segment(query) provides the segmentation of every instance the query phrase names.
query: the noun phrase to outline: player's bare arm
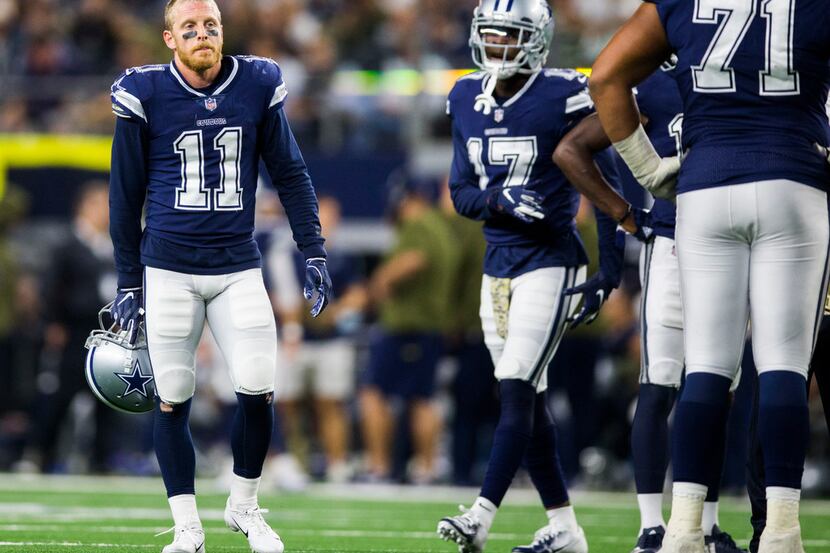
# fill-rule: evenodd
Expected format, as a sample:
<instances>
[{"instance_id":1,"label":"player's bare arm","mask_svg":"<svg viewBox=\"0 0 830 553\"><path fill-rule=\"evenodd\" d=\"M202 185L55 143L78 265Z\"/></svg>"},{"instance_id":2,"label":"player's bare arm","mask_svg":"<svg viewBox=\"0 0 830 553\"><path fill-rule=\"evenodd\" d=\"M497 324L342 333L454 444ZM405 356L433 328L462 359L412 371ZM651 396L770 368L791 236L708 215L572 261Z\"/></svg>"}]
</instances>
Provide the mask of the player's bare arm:
<instances>
[{"instance_id":1,"label":"player's bare arm","mask_svg":"<svg viewBox=\"0 0 830 553\"><path fill-rule=\"evenodd\" d=\"M429 262L423 251L411 250L400 253L379 268L373 276L371 285L376 301L381 301L391 295L396 286L415 276L429 267Z\"/></svg>"},{"instance_id":2,"label":"player's bare arm","mask_svg":"<svg viewBox=\"0 0 830 553\"><path fill-rule=\"evenodd\" d=\"M599 209L620 223L625 230L632 233L636 231L636 226L630 214L630 204L615 190L611 186L601 172L593 158L595 154L610 147L612 143L603 129L598 117L595 113L586 118L564 137L555 150L553 159L576 189L585 196Z\"/></svg>"},{"instance_id":3,"label":"player's bare arm","mask_svg":"<svg viewBox=\"0 0 830 553\"><path fill-rule=\"evenodd\" d=\"M662 158L658 155L639 120L639 114L632 90L634 86L641 82L670 57L671 49L654 5L649 3L643 5L615 36L597 59L590 85L600 119L615 148L626 163L637 181L657 198L674 199L677 178L680 168L680 157Z\"/></svg>"},{"instance_id":4,"label":"player's bare arm","mask_svg":"<svg viewBox=\"0 0 830 553\"><path fill-rule=\"evenodd\" d=\"M589 86L599 117L608 136L612 142L618 142L631 136L640 124L639 112L633 93L633 87L640 83L661 65L671 54L671 49L661 23L654 4L644 3L617 33L603 50L595 62Z\"/></svg>"}]
</instances>

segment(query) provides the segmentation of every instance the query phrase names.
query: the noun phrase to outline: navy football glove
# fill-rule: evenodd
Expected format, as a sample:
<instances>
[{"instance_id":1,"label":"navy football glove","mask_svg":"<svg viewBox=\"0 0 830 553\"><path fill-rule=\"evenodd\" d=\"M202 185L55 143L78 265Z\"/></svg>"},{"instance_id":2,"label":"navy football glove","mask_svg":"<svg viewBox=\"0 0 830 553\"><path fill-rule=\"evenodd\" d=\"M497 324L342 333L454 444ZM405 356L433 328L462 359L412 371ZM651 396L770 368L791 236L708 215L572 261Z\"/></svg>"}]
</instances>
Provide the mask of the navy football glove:
<instances>
[{"instance_id":1,"label":"navy football glove","mask_svg":"<svg viewBox=\"0 0 830 553\"><path fill-rule=\"evenodd\" d=\"M568 319L571 329L582 323L590 324L596 319L602 306L609 296L612 290L617 287L619 282L608 278L600 270L581 285L565 290L564 295L568 296L582 294L582 306L580 310Z\"/></svg>"},{"instance_id":2,"label":"navy football glove","mask_svg":"<svg viewBox=\"0 0 830 553\"><path fill-rule=\"evenodd\" d=\"M316 318L325 308L328 304L332 293L332 284L330 276L327 269L326 260L323 258L309 258L306 262L304 293L305 300L311 300L315 292L317 292L317 298L311 309L311 315Z\"/></svg>"},{"instance_id":3,"label":"navy football glove","mask_svg":"<svg viewBox=\"0 0 830 553\"><path fill-rule=\"evenodd\" d=\"M510 187L503 187L495 190L490 195L487 200L488 207L494 212L508 214L526 223L530 223L536 220L542 220L545 216L542 206L543 197L536 192L528 189L523 186L514 186Z\"/></svg>"},{"instance_id":4,"label":"navy football glove","mask_svg":"<svg viewBox=\"0 0 830 553\"><path fill-rule=\"evenodd\" d=\"M582 294L582 307L577 313L568 319L571 329L584 322L588 325L595 320L602 306L613 290L619 286L622 276L625 237L625 233L618 231L613 234L613 239L602 240L602 234L599 249L599 271L581 285L565 290L564 295L569 296Z\"/></svg>"},{"instance_id":5,"label":"navy football glove","mask_svg":"<svg viewBox=\"0 0 830 553\"><path fill-rule=\"evenodd\" d=\"M654 232L653 223L650 211L637 208L632 208L631 212L637 229L632 235L639 241L645 243L650 239Z\"/></svg>"},{"instance_id":6,"label":"navy football glove","mask_svg":"<svg viewBox=\"0 0 830 553\"><path fill-rule=\"evenodd\" d=\"M137 288L121 288L117 290L117 294L111 308L110 313L114 323L118 324L122 332L127 332L127 334L130 344L135 344L138 336L138 328L143 319L145 312L143 306L143 289L139 287Z\"/></svg>"}]
</instances>

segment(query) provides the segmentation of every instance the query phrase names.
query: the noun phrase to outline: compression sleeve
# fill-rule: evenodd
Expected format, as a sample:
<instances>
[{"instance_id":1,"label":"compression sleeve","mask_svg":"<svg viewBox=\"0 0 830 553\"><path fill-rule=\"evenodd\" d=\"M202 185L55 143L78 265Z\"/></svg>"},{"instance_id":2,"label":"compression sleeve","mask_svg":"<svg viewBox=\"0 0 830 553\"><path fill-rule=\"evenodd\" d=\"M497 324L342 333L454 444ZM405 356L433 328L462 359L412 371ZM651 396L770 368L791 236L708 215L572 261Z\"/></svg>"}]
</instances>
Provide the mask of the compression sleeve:
<instances>
[{"instance_id":1,"label":"compression sleeve","mask_svg":"<svg viewBox=\"0 0 830 553\"><path fill-rule=\"evenodd\" d=\"M142 286L143 274L143 266L140 260L140 246L142 234L141 219L146 196L147 180L147 144L146 127L133 119L117 118L112 150L109 197L110 217L110 233L114 247L114 252L119 288L133 288Z\"/></svg>"},{"instance_id":2,"label":"compression sleeve","mask_svg":"<svg viewBox=\"0 0 830 553\"><path fill-rule=\"evenodd\" d=\"M459 132L453 124L453 138L454 150L449 182L450 191L454 206L459 214L468 218L476 220L486 220L492 216L487 204L487 192L480 189L479 178L470 162L466 144Z\"/></svg>"},{"instance_id":3,"label":"compression sleeve","mask_svg":"<svg viewBox=\"0 0 830 553\"><path fill-rule=\"evenodd\" d=\"M327 257L320 226L316 195L306 165L285 114L281 104L267 111L261 134L263 138L261 155L287 215L296 244L306 259L322 257Z\"/></svg>"}]
</instances>

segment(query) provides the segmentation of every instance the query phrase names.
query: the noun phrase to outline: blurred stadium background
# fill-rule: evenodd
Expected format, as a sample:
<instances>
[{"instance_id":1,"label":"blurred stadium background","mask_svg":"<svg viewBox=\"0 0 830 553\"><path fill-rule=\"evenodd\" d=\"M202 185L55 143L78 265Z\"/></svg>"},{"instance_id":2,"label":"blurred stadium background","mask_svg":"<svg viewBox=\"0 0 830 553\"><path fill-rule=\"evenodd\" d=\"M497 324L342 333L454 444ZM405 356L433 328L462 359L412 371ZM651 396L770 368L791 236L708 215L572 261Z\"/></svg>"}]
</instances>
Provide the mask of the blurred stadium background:
<instances>
[{"instance_id":1,"label":"blurred stadium background","mask_svg":"<svg viewBox=\"0 0 830 553\"><path fill-rule=\"evenodd\" d=\"M314 372L295 382L278 406L279 425L266 478L272 490L300 490L310 481L476 485L482 477L495 417L494 385L478 331L477 304L482 238L460 222L441 199L452 150L444 111L446 95L455 79L472 67L467 41L474 0L218 0L224 16L226 54L250 53L278 60L289 89L288 114L324 207L330 251L339 258L340 300L318 326L308 325L292 268L291 237L272 189L260 186L258 227L276 314L281 326L283 365L288 373L321 357L346 381L332 398L315 388ZM170 59L161 39L163 0L0 0L0 471L72 474L156 475L147 416L122 416L99 406L87 392L82 373L84 338L96 324L97 310L114 296L115 284L107 226L106 184L113 119L108 87L124 68ZM563 465L574 488L630 491L629 432L639 368L637 245L630 244L626 279L593 325L568 334L550 370L551 402L560 427ZM451 272L452 286L443 289L438 314L416 324L419 332L440 334L445 348L436 373L436 392L425 416L419 407L398 401L390 403L397 428L385 462L382 444L369 450L378 406L361 382L374 334L395 329L407 304L390 291L383 268L394 258L396 241L413 230L395 221L394 210L409 201L423 202L439 216L429 220L454 236L453 266L435 269ZM217 353L207 335L199 352L199 381L192 420L200 477L220 476L230 463L227 433L233 398ZM550 64L561 67L587 67L613 30L638 6L639 0L554 0L557 24ZM748 357L732 411L724 491L743 495L747 429L755 374ZM804 484L808 495L830 495L829 438L817 396L812 404L813 437ZM588 244L594 234L589 209L580 212ZM437 442L423 444L424 427Z\"/></svg>"}]
</instances>

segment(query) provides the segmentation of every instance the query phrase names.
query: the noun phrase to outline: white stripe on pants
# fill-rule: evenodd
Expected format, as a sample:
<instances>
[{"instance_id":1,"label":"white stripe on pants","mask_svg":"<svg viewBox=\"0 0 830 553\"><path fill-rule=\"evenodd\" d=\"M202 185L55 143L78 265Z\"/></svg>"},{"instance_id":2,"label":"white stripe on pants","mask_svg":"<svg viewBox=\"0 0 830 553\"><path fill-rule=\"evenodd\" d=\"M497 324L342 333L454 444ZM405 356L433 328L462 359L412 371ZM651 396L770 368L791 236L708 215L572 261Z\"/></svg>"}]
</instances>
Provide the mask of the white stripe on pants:
<instances>
[{"instance_id":1,"label":"white stripe on pants","mask_svg":"<svg viewBox=\"0 0 830 553\"><path fill-rule=\"evenodd\" d=\"M567 320L579 302L579 296L562 296L564 290L585 281L585 268L548 267L528 272L510 280L510 298L506 338L502 338L497 331L490 288L491 276L483 275L480 312L486 344L492 356L495 367L495 375L498 380L517 379L531 382L540 393L547 388L547 368L556 351L567 326Z\"/></svg>"}]
</instances>

